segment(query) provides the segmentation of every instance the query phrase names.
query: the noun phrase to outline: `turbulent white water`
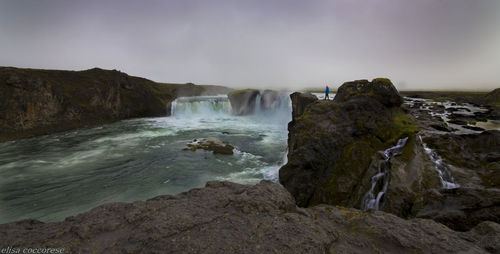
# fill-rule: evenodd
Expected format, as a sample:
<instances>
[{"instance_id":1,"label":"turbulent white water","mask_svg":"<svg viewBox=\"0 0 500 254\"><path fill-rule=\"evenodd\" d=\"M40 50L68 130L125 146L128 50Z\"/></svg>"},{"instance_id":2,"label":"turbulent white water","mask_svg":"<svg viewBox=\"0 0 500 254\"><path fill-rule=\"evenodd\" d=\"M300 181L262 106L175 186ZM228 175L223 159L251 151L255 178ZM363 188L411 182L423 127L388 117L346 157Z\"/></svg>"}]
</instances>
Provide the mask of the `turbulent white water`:
<instances>
[{"instance_id":1,"label":"turbulent white water","mask_svg":"<svg viewBox=\"0 0 500 254\"><path fill-rule=\"evenodd\" d=\"M406 144L408 137L398 140L397 144L393 147L389 148L382 152L383 159L378 161L377 169L377 173L371 178L371 187L369 191L365 194L361 207L364 210L379 210L381 206L383 199L388 187L389 183L389 179L390 159L394 156L400 154Z\"/></svg>"},{"instance_id":2,"label":"turbulent white water","mask_svg":"<svg viewBox=\"0 0 500 254\"><path fill-rule=\"evenodd\" d=\"M161 194L174 194L197 187L201 187L209 180L226 180L247 184L256 183L263 179L277 181L279 167L283 164L287 147L287 124L291 119L291 103L286 93L281 98L280 106L270 111L257 110L255 114L248 116L231 116L231 107L226 96L178 98L173 104L171 117L133 119L93 128L82 129L29 139L0 143L0 223L30 218L46 221L57 221L71 215L75 215L105 202L144 200ZM195 152L183 150L193 139L214 138L227 142L235 147L234 155L222 155L200 150Z\"/></svg>"}]
</instances>

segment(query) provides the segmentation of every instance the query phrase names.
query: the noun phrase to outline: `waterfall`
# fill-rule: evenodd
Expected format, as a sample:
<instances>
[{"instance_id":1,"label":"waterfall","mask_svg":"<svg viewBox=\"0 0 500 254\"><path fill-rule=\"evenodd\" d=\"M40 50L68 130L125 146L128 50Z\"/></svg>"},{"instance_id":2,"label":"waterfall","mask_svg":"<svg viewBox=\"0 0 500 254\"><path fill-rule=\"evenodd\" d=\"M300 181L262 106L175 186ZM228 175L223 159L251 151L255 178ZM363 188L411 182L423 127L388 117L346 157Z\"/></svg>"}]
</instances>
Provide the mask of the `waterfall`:
<instances>
[{"instance_id":1,"label":"waterfall","mask_svg":"<svg viewBox=\"0 0 500 254\"><path fill-rule=\"evenodd\" d=\"M176 108L177 99L175 99L175 100L171 102L170 115L171 116L173 116L175 112Z\"/></svg>"},{"instance_id":2,"label":"waterfall","mask_svg":"<svg viewBox=\"0 0 500 254\"><path fill-rule=\"evenodd\" d=\"M379 210L385 194L387 190L389 183L390 159L395 156L401 153L408 139L408 137L398 140L397 144L393 147L389 148L379 154L383 155L383 159L378 161L377 166L377 172L371 179L371 188L365 195L362 202L361 207L364 210Z\"/></svg>"},{"instance_id":3,"label":"waterfall","mask_svg":"<svg viewBox=\"0 0 500 254\"><path fill-rule=\"evenodd\" d=\"M258 114L262 113L262 109L261 105L262 101L262 95L259 93L256 98L255 109L254 113L257 114Z\"/></svg>"},{"instance_id":4,"label":"waterfall","mask_svg":"<svg viewBox=\"0 0 500 254\"><path fill-rule=\"evenodd\" d=\"M182 97L178 98L172 102L171 107L171 116L183 118L184 117L208 116L229 114L231 111L231 107L229 102L227 96L197 96L193 97Z\"/></svg>"},{"instance_id":5,"label":"waterfall","mask_svg":"<svg viewBox=\"0 0 500 254\"><path fill-rule=\"evenodd\" d=\"M427 146L423 141L420 135L419 138L423 146L426 153L435 165L435 169L437 172L441 181L442 187L445 189L451 189L458 188L459 186L455 181L448 166L444 163L442 158L434 151Z\"/></svg>"}]
</instances>

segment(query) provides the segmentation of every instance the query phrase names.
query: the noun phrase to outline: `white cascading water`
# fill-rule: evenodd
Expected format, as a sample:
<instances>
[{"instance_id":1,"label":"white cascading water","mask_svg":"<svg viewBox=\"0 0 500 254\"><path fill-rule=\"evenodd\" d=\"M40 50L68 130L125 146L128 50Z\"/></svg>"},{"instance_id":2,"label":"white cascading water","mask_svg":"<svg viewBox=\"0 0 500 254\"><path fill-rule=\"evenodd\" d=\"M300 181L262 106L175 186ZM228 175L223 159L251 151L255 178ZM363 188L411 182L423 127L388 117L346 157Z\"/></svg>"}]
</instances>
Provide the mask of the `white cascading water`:
<instances>
[{"instance_id":1,"label":"white cascading water","mask_svg":"<svg viewBox=\"0 0 500 254\"><path fill-rule=\"evenodd\" d=\"M208 116L216 114L229 114L231 111L231 106L226 95L221 95L219 96L206 96L186 97L182 97L178 98L171 103L171 116L180 117L187 117Z\"/></svg>"},{"instance_id":2,"label":"white cascading water","mask_svg":"<svg viewBox=\"0 0 500 254\"><path fill-rule=\"evenodd\" d=\"M420 135L419 137L420 141L422 144L426 153L435 165L435 169L437 172L441 181L442 187L445 189L451 189L458 188L459 186L455 181L448 166L444 163L442 158L434 151L427 146L423 141Z\"/></svg>"},{"instance_id":3,"label":"white cascading water","mask_svg":"<svg viewBox=\"0 0 500 254\"><path fill-rule=\"evenodd\" d=\"M406 144L408 137L398 140L396 146L389 148L382 152L384 159L378 161L377 169L377 173L371 178L371 188L365 195L362 202L361 208L364 210L379 210L385 194L387 190L389 183L389 179L390 159L396 155L400 154Z\"/></svg>"}]
</instances>

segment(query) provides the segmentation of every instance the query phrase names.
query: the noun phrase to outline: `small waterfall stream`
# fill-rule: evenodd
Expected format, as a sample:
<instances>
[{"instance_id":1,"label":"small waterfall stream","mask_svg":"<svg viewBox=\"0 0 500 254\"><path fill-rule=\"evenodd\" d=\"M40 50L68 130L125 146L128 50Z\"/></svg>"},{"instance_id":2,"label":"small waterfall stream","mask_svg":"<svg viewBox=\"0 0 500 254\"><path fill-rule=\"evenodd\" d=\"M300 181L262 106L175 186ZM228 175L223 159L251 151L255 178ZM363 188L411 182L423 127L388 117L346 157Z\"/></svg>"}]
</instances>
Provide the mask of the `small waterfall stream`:
<instances>
[{"instance_id":1,"label":"small waterfall stream","mask_svg":"<svg viewBox=\"0 0 500 254\"><path fill-rule=\"evenodd\" d=\"M408 137L400 139L395 146L387 149L381 153L383 159L378 161L377 167L378 171L371 179L371 188L365 195L362 202L361 207L364 210L379 210L385 194L387 190L389 183L389 179L390 159L396 155L400 154L406 144Z\"/></svg>"},{"instance_id":2,"label":"small waterfall stream","mask_svg":"<svg viewBox=\"0 0 500 254\"><path fill-rule=\"evenodd\" d=\"M435 165L435 169L437 172L441 181L442 187L445 189L451 189L458 188L459 186L455 181L449 168L443 161L443 159L434 151L427 146L423 141L420 135L419 138L423 146L426 153L433 162Z\"/></svg>"}]
</instances>

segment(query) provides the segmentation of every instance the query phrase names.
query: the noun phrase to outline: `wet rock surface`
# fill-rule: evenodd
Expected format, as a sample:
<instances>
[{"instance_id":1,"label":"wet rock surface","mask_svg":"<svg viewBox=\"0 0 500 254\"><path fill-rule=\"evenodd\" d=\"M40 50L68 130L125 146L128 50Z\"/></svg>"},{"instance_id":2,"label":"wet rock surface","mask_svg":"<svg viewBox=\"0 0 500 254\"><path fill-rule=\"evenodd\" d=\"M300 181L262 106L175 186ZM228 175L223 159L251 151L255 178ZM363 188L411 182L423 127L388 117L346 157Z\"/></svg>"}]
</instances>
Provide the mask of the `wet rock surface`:
<instances>
[{"instance_id":1,"label":"wet rock surface","mask_svg":"<svg viewBox=\"0 0 500 254\"><path fill-rule=\"evenodd\" d=\"M433 190L428 192L419 206L424 207L416 213L416 217L432 219L445 225L454 230L461 231L466 231L471 229L483 221L490 221L500 223L500 189L492 188L488 189L470 188L461 187L454 189L447 189Z\"/></svg>"},{"instance_id":2,"label":"wet rock surface","mask_svg":"<svg viewBox=\"0 0 500 254\"><path fill-rule=\"evenodd\" d=\"M200 149L213 152L215 154L221 154L232 155L233 153L234 147L231 145L223 141L216 139L204 139L200 140L196 140L186 145L188 146L182 150L190 151L194 151L193 152L199 149Z\"/></svg>"},{"instance_id":3,"label":"wet rock surface","mask_svg":"<svg viewBox=\"0 0 500 254\"><path fill-rule=\"evenodd\" d=\"M150 200L131 203L112 203L100 206L89 211L56 223L43 223L32 220L27 220L0 225L0 236L2 244L15 247L33 246L65 248L65 253L271 253L499 253L500 226L492 222L484 222L467 232L457 232L431 220L422 219L404 220L393 215L378 211L374 212L362 212L358 210L324 205L305 209L296 207L292 196L278 184L264 181L251 187L227 182L208 182L205 188L191 190L174 196L159 196Z\"/></svg>"},{"instance_id":4,"label":"wet rock surface","mask_svg":"<svg viewBox=\"0 0 500 254\"><path fill-rule=\"evenodd\" d=\"M424 138L424 140L427 144L444 158L445 162L452 166L453 173L459 184L463 186L482 188L500 188L500 131L485 131L477 134L458 135L454 134L440 135L435 135Z\"/></svg>"}]
</instances>

